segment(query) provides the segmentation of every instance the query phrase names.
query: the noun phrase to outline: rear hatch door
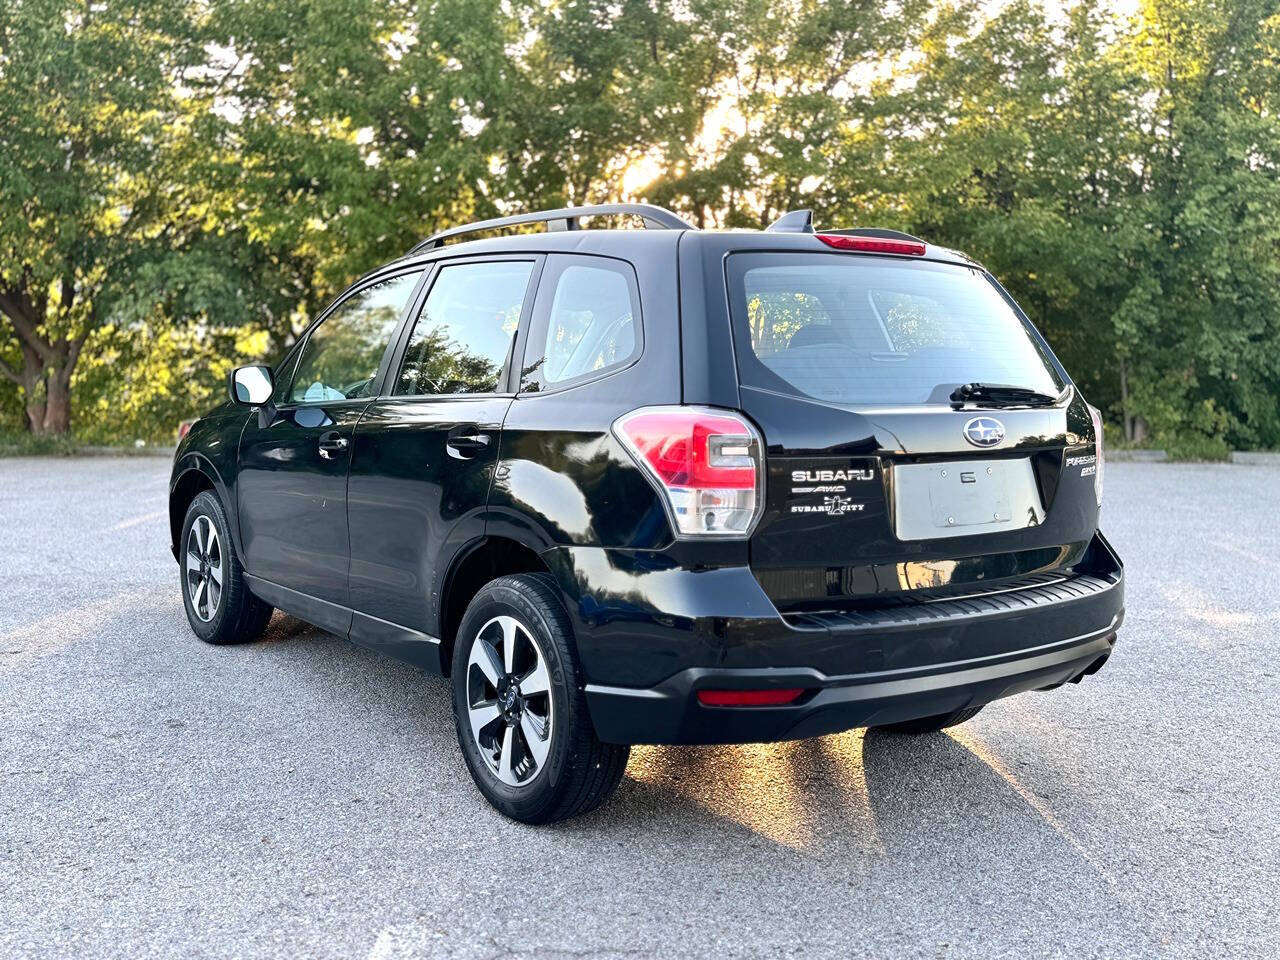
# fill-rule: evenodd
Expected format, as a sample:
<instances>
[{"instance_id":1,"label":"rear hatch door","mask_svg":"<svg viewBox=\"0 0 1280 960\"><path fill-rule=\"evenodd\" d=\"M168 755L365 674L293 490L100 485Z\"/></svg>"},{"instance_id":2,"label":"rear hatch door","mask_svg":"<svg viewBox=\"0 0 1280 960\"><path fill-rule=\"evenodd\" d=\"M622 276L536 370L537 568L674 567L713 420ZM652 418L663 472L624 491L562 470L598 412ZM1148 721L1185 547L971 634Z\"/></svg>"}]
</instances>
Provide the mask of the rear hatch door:
<instances>
[{"instance_id":1,"label":"rear hatch door","mask_svg":"<svg viewBox=\"0 0 1280 960\"><path fill-rule=\"evenodd\" d=\"M738 252L725 260L741 408L764 433L767 467L766 509L750 541L750 565L767 592L782 611L853 607L993 590L1008 582L1058 572L1078 561L1098 524L1091 466L1093 429L1087 408L1041 340L990 276L976 266L925 258L823 251L814 237L814 252ZM1017 387L1018 391L973 390L969 399L957 390L974 383Z\"/></svg>"}]
</instances>

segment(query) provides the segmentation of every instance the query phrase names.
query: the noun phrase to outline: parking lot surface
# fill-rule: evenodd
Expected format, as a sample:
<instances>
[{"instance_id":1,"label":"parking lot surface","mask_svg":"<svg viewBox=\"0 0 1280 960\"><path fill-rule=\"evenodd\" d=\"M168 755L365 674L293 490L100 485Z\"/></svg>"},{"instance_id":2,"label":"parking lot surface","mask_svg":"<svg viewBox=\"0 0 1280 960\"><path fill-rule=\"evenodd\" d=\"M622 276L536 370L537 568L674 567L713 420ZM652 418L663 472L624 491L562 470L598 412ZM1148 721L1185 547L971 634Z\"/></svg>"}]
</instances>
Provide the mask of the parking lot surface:
<instances>
[{"instance_id":1,"label":"parking lot surface","mask_svg":"<svg viewBox=\"0 0 1280 960\"><path fill-rule=\"evenodd\" d=\"M1280 940L1280 468L1116 463L1107 467L1103 527L1127 563L1128 617L1115 655L1102 673L1077 686L1000 701L951 733L910 739L860 731L790 744L708 748L637 748L615 800L589 817L548 829L507 822L480 799L456 750L446 683L277 614L266 642L225 649L202 645L187 628L166 533L167 463L163 459L0 459L0 956L615 957L1276 957Z\"/></svg>"}]
</instances>

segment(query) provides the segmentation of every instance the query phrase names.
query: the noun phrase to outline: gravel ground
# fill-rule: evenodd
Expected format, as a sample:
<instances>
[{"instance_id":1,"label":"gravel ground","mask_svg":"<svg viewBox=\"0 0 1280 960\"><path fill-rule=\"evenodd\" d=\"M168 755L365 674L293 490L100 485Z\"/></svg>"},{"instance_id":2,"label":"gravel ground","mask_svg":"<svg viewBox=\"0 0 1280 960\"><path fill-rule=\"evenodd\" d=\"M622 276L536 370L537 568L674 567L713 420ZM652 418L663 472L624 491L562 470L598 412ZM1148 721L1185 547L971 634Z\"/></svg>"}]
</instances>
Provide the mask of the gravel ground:
<instances>
[{"instance_id":1,"label":"gravel ground","mask_svg":"<svg viewBox=\"0 0 1280 960\"><path fill-rule=\"evenodd\" d=\"M1128 564L1128 619L1111 664L1081 685L1000 702L950 734L908 740L860 732L777 746L636 749L621 790L604 810L557 828L532 829L506 821L484 804L469 780L454 742L445 683L278 615L266 643L227 649L202 646L186 627L166 533L164 460L0 460L0 956L576 957L581 956L1157 957L1275 957L1280 939L1280 810L1274 796L1280 773L1280 530L1277 467L1115 464L1108 468L1104 526Z\"/></svg>"}]
</instances>

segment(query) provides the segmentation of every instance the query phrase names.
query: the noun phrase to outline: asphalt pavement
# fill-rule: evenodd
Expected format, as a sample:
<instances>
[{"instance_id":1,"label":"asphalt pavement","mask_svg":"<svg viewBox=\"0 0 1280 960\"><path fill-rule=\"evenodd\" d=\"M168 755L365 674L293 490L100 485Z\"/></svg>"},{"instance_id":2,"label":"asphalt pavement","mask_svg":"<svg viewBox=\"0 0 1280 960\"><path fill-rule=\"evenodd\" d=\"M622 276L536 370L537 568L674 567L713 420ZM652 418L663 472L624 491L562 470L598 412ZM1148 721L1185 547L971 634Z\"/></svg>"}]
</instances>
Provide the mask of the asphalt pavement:
<instances>
[{"instance_id":1,"label":"asphalt pavement","mask_svg":"<svg viewBox=\"0 0 1280 960\"><path fill-rule=\"evenodd\" d=\"M1108 667L1082 685L1000 701L952 733L907 739L860 731L792 744L717 748L637 748L613 802L585 818L548 829L507 822L476 793L455 746L446 683L277 614L266 642L224 649L202 645L186 626L165 520L167 461L146 458L0 459L0 957L854 957L1277 957L1280 942L1280 467L1112 463L1107 469L1103 526L1128 565L1128 618Z\"/></svg>"}]
</instances>

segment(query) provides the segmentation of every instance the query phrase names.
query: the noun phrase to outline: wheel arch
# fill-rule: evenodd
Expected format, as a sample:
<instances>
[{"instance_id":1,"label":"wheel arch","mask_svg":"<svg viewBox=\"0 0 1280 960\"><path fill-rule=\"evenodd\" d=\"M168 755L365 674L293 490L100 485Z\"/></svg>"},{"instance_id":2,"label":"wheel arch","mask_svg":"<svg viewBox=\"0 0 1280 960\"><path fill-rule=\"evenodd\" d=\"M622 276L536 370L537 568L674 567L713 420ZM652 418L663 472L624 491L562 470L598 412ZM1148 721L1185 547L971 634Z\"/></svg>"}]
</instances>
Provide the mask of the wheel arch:
<instances>
[{"instance_id":1,"label":"wheel arch","mask_svg":"<svg viewBox=\"0 0 1280 960\"><path fill-rule=\"evenodd\" d=\"M447 676L450 671L456 634L469 603L484 585L501 576L523 573L553 573L534 545L512 537L496 534L482 537L472 542L459 551L448 568L440 593L438 628L440 643L441 672Z\"/></svg>"},{"instance_id":2,"label":"wheel arch","mask_svg":"<svg viewBox=\"0 0 1280 960\"><path fill-rule=\"evenodd\" d=\"M209 461L197 454L192 453L184 456L174 471L170 487L168 511L171 539L171 551L177 560L179 551L178 543L186 513L192 501L203 491L211 491L218 497L228 518L233 543L239 556L243 556L239 539L235 512L226 488L217 471Z\"/></svg>"}]
</instances>

